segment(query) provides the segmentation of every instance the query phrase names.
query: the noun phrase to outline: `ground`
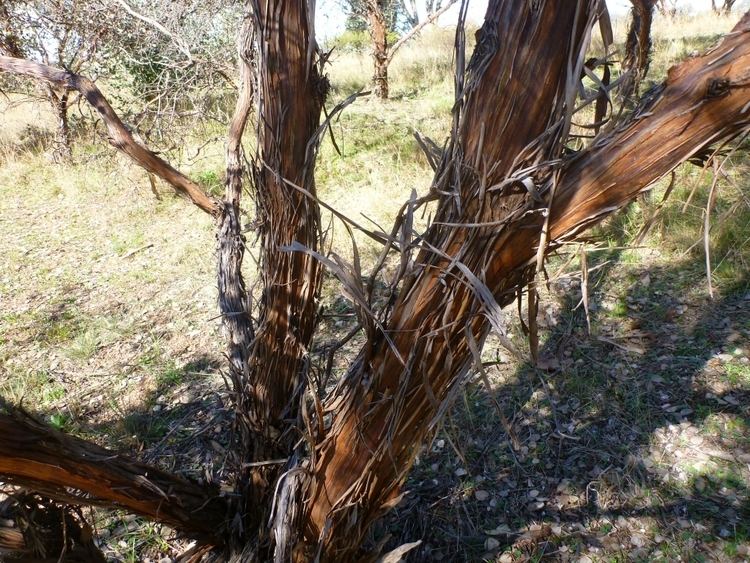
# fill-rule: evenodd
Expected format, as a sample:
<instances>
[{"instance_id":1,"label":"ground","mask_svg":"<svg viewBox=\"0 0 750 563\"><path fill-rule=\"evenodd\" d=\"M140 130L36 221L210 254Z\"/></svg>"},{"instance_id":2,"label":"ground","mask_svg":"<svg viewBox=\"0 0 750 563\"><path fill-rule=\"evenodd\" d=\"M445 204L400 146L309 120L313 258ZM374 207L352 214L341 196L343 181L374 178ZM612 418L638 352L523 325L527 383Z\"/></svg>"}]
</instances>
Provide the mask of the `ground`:
<instances>
[{"instance_id":1,"label":"ground","mask_svg":"<svg viewBox=\"0 0 750 563\"><path fill-rule=\"evenodd\" d=\"M750 560L750 284L750 200L746 193L748 146L740 142L728 159L719 183L710 237L713 298L709 297L701 228L711 176L691 164L678 170L672 195L641 240L638 232L655 215L668 181L599 229L584 246L567 246L550 261L539 321L544 328L540 367L534 369L490 340L482 353L489 387L474 373L432 442L422 451L399 506L373 531L377 539L389 534L391 547L421 539L412 561L491 561ZM157 200L145 175L82 128L73 165L49 162L51 121L41 106L5 103L0 132L0 396L36 412L54 426L198 479L222 481L230 453L232 413L222 375L225 365L216 298L213 225L210 219L159 184ZM316 173L321 198L370 228L387 225L412 188L424 194L431 172L412 135L415 129L441 142L448 128L452 103L450 33L436 33L400 53L394 62L391 102L358 101L333 122L340 156L326 140ZM106 554L114 561L156 561L178 555L188 544L164 527L121 514L97 510L91 514ZM669 64L711 44L730 21L660 22L651 78L663 77ZM181 150L166 154L210 190L220 186L222 170L221 128L192 129ZM345 334L355 320L333 277L326 280L321 299L324 316L319 346ZM335 101L367 82L366 55L345 52L334 57L330 71ZM328 238L334 250L348 257L352 243L338 224ZM524 354L526 343L514 306L506 311L512 338ZM365 236L356 237L365 266L372 265L379 250ZM341 375L360 344L355 338L337 358L334 375ZM246 261L247 277L253 279L252 260ZM581 252L589 268L582 274Z\"/></svg>"}]
</instances>

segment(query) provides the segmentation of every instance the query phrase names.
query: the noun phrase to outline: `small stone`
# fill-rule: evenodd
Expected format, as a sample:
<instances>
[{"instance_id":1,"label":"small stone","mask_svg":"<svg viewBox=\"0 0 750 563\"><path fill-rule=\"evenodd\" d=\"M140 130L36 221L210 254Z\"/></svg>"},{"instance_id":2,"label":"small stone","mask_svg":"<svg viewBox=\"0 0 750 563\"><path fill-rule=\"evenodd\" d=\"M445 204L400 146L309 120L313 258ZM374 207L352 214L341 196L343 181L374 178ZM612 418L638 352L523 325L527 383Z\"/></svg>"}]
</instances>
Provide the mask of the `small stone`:
<instances>
[{"instance_id":1,"label":"small stone","mask_svg":"<svg viewBox=\"0 0 750 563\"><path fill-rule=\"evenodd\" d=\"M487 500L488 499L490 495L488 491L484 490L476 490L474 494L475 497L477 501L483 502Z\"/></svg>"},{"instance_id":2,"label":"small stone","mask_svg":"<svg viewBox=\"0 0 750 563\"><path fill-rule=\"evenodd\" d=\"M500 544L499 540L496 539L496 538L490 537L486 539L484 546L487 551L492 551L498 548Z\"/></svg>"},{"instance_id":3,"label":"small stone","mask_svg":"<svg viewBox=\"0 0 750 563\"><path fill-rule=\"evenodd\" d=\"M631 534L630 542L633 546L638 547L642 547L646 544L646 539L643 535L639 534L633 534L632 536Z\"/></svg>"},{"instance_id":4,"label":"small stone","mask_svg":"<svg viewBox=\"0 0 750 563\"><path fill-rule=\"evenodd\" d=\"M467 470L461 467L459 467L454 471L454 475L457 477L462 477L467 475L468 474Z\"/></svg>"},{"instance_id":5,"label":"small stone","mask_svg":"<svg viewBox=\"0 0 750 563\"><path fill-rule=\"evenodd\" d=\"M498 558L499 563L512 563L513 561L513 556L509 553L504 553Z\"/></svg>"},{"instance_id":6,"label":"small stone","mask_svg":"<svg viewBox=\"0 0 750 563\"><path fill-rule=\"evenodd\" d=\"M528 496L533 499L539 496L539 491L534 489L530 491L529 490Z\"/></svg>"}]
</instances>

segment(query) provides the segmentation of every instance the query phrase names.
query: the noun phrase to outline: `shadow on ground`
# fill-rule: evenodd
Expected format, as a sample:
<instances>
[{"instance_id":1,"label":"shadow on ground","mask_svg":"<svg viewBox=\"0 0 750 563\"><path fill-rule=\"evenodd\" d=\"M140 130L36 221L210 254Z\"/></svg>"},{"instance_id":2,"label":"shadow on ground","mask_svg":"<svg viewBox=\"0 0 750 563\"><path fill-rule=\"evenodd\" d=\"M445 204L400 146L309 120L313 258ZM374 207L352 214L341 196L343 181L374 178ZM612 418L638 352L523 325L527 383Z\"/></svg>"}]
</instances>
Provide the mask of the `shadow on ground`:
<instances>
[{"instance_id":1,"label":"shadow on ground","mask_svg":"<svg viewBox=\"0 0 750 563\"><path fill-rule=\"evenodd\" d=\"M746 279L715 301L691 297L686 263L620 272L613 267L616 255L600 255L597 277L591 283L603 282L591 292L591 335L587 334L579 284L568 278L556 282L546 310L541 310L550 331L540 355L551 369L533 369L527 364L515 368L497 352L500 364L490 368L497 395L519 443L512 447L491 398L480 382L470 383L428 451L424 451L405 488L410 492L377 533L391 533L391 546L422 539L420 547L410 554L409 561L528 561L713 560L747 556L750 533L750 364L750 303Z\"/></svg>"}]
</instances>

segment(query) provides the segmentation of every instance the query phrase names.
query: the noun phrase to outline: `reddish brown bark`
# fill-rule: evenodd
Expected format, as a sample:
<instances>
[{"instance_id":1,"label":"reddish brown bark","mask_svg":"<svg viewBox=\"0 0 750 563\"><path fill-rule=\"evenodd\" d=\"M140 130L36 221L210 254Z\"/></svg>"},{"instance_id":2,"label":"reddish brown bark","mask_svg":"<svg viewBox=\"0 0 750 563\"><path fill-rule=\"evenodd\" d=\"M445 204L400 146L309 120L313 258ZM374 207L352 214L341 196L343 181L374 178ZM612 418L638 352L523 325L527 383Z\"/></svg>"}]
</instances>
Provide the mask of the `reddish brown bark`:
<instances>
[{"instance_id":1,"label":"reddish brown bark","mask_svg":"<svg viewBox=\"0 0 750 563\"><path fill-rule=\"evenodd\" d=\"M450 193L443 200L412 275L407 278L386 329L393 346L382 338L364 351L328 407L334 418L327 435L319 446L310 487L307 538L312 543L322 541L327 560L352 560L370 522L385 510L396 497L420 445L437 422L472 361L470 341L482 342L490 327L489 316L495 313L491 300L502 306L509 303L534 270L541 235L546 225L552 248L573 237L633 199L638 193L707 144L736 134L748 125L750 49L747 17L719 49L671 69L664 90L627 125L593 145L592 149L566 160L559 174L555 165L545 173L519 174L516 182L503 182L531 162L554 159L560 153L552 127L565 109L563 101L568 56L578 54L586 17L575 19L575 3L559 2L519 3L491 3L474 58L457 139L461 163L451 184L439 184L447 176L445 168L437 173L437 186ZM540 195L532 197L520 179L531 179ZM550 219L547 227L543 211L550 206Z\"/></svg>"},{"instance_id":2,"label":"reddish brown bark","mask_svg":"<svg viewBox=\"0 0 750 563\"><path fill-rule=\"evenodd\" d=\"M56 431L19 412L0 415L0 480L23 486L51 498L79 504L96 504L120 508L169 525L198 539L220 545L225 539L228 508L216 487L195 483L125 457L91 443Z\"/></svg>"},{"instance_id":3,"label":"reddish brown bark","mask_svg":"<svg viewBox=\"0 0 750 563\"><path fill-rule=\"evenodd\" d=\"M317 203L302 191L315 195L314 167L321 110L329 84L317 69L317 50L306 1L258 1L254 7L258 40L258 147L252 170L257 199L258 227L261 238L261 275L263 284L257 332L253 341L250 356L250 375L246 381L247 408L244 413L256 440L283 443L279 439L286 429L282 419L295 419L310 342L315 322L315 301L320 279L320 265L312 257L288 252L286 248L295 241L313 250L317 250L320 236L320 215ZM263 459L264 452L255 452Z\"/></svg>"},{"instance_id":4,"label":"reddish brown bark","mask_svg":"<svg viewBox=\"0 0 750 563\"><path fill-rule=\"evenodd\" d=\"M388 46L388 32L386 22L384 0L366 0L366 7L368 22L368 29L371 37L373 50L372 54L374 70L373 78L374 92L377 97L384 100L389 98L388 65L389 65Z\"/></svg>"},{"instance_id":5,"label":"reddish brown bark","mask_svg":"<svg viewBox=\"0 0 750 563\"><path fill-rule=\"evenodd\" d=\"M631 14L631 19L626 38L625 51L625 56L622 63L622 71L628 74L620 89L621 98L629 98L638 92L638 86L647 73L650 62L651 44L651 27L653 19L654 0L633 0L633 8Z\"/></svg>"}]
</instances>

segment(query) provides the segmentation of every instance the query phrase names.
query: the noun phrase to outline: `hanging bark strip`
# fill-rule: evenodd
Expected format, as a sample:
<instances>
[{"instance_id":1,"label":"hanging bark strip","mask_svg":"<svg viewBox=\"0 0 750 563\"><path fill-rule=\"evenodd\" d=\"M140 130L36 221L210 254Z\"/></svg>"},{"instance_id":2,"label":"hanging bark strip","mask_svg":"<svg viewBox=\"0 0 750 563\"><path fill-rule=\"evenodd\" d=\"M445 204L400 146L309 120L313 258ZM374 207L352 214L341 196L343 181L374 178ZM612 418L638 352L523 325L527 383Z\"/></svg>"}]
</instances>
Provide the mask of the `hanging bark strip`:
<instances>
[{"instance_id":1,"label":"hanging bark strip","mask_svg":"<svg viewBox=\"0 0 750 563\"><path fill-rule=\"evenodd\" d=\"M218 545L222 544L225 537L228 506L216 487L197 484L147 465L131 460L89 442L69 436L44 426L18 410L0 416L0 480L22 486L54 499L75 504L89 504L118 507L168 525L197 539Z\"/></svg>"},{"instance_id":2,"label":"hanging bark strip","mask_svg":"<svg viewBox=\"0 0 750 563\"><path fill-rule=\"evenodd\" d=\"M632 200L648 186L708 144L735 135L748 126L750 98L750 17L746 16L718 48L669 70L667 81L632 119L607 137L600 138L591 148L556 165L559 149L554 128L570 108L563 100L568 79L576 76L569 62L579 58L591 11L576 15L574 2L491 2L469 71L458 136L434 183L446 193L413 272L407 278L386 329L393 346L382 338L368 351L364 350L326 410L334 416L329 432L318 448L308 499L307 539L312 544L320 542L324 560L352 560L370 522L398 501L399 490L424 439L434 429L471 362L467 335L481 343L491 325L498 326L499 307L512 302L517 288L527 282L534 269L542 228L547 224L549 248L571 239ZM551 162L545 171L532 172L529 163Z\"/></svg>"}]
</instances>

